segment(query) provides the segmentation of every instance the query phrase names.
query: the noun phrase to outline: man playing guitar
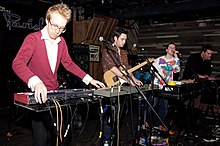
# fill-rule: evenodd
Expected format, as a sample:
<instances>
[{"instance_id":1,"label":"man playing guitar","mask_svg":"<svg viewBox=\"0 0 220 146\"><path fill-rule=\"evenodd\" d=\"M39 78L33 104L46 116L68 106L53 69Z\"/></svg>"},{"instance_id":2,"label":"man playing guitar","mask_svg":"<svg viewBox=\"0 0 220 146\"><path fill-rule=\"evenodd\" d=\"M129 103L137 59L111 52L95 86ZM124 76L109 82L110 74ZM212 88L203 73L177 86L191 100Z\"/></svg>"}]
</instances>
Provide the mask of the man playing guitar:
<instances>
[{"instance_id":1,"label":"man playing guitar","mask_svg":"<svg viewBox=\"0 0 220 146\"><path fill-rule=\"evenodd\" d=\"M128 62L127 53L127 51L123 49L125 42L126 44L127 36L127 30L126 30L122 28L116 28L116 29L113 34L113 37L114 41L112 44L106 45L106 49L103 49L102 52L102 65L104 73L105 73L108 71L114 74L116 78L117 79L113 79L115 82L122 79L126 81L130 84L130 85L135 86L135 84L140 86L144 84L139 80L137 80L131 72L129 74L131 78L130 80L125 73L121 70L126 70L131 69L131 67ZM105 83L109 86L114 86L114 84L108 84L108 76L107 76L103 78L105 79Z\"/></svg>"},{"instance_id":2,"label":"man playing guitar","mask_svg":"<svg viewBox=\"0 0 220 146\"><path fill-rule=\"evenodd\" d=\"M116 29L113 34L113 43L107 43L106 48L102 50L102 65L104 73L104 80L106 84L108 87L112 87L118 85L119 87L123 83L118 81L120 80L124 80L129 84L132 86L138 85L139 86L143 85L143 84L140 80L136 79L132 73L125 74L122 70L126 70L125 72L130 69L131 69L131 67L128 62L127 53L127 51L123 49L125 42L126 44L127 36L127 32L125 29L121 28L116 28ZM116 115L115 111L117 111L120 106L114 103L112 103L107 106L104 107L112 107L107 109L109 110L107 111L111 111L112 114L107 114L110 112L106 112L103 116L104 118L103 127L103 136L102 140L103 144L107 142L107 143L111 143L112 141L111 135L110 135L114 129L112 123L116 122L114 121L115 117L112 120L111 115ZM114 111L111 109L115 109Z\"/></svg>"}]
</instances>

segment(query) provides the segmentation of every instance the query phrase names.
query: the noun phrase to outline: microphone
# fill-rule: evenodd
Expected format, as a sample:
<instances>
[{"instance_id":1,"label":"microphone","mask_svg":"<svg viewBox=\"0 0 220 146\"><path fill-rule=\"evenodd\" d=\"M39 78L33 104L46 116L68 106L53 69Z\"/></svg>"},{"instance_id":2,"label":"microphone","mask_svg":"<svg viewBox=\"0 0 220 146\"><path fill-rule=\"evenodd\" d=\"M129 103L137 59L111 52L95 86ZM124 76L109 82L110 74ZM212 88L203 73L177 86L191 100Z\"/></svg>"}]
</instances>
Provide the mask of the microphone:
<instances>
[{"instance_id":1,"label":"microphone","mask_svg":"<svg viewBox=\"0 0 220 146\"><path fill-rule=\"evenodd\" d=\"M109 41L105 39L101 36L99 37L99 41L104 42L104 43L112 45L112 42Z\"/></svg>"},{"instance_id":2,"label":"microphone","mask_svg":"<svg viewBox=\"0 0 220 146\"><path fill-rule=\"evenodd\" d=\"M182 54L178 51L173 52L175 53L178 54Z\"/></svg>"},{"instance_id":3,"label":"microphone","mask_svg":"<svg viewBox=\"0 0 220 146\"><path fill-rule=\"evenodd\" d=\"M170 52L177 54L178 57L181 62L185 64L186 62L182 57L181 53L178 51L173 50Z\"/></svg>"},{"instance_id":4,"label":"microphone","mask_svg":"<svg viewBox=\"0 0 220 146\"><path fill-rule=\"evenodd\" d=\"M182 54L178 51L172 50L172 54L173 53L180 55Z\"/></svg>"},{"instance_id":5,"label":"microphone","mask_svg":"<svg viewBox=\"0 0 220 146\"><path fill-rule=\"evenodd\" d=\"M99 37L99 41L103 42L109 45L106 45L109 47L105 47L106 49L111 51L115 53L117 52L110 47L108 46L114 46L114 44L111 44L113 43L105 39L101 36Z\"/></svg>"}]
</instances>

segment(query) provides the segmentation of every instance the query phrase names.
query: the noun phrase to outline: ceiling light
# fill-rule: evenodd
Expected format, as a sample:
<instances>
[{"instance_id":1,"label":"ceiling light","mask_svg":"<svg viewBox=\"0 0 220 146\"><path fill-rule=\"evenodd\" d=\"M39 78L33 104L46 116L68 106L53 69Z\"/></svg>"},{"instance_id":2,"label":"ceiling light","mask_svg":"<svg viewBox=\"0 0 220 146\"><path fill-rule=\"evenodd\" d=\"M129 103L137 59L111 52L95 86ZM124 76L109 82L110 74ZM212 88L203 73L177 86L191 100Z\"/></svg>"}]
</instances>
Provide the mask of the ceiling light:
<instances>
[{"instance_id":1,"label":"ceiling light","mask_svg":"<svg viewBox=\"0 0 220 146\"><path fill-rule=\"evenodd\" d=\"M200 23L205 22L209 22L213 20L211 19L207 19L203 20L197 20L196 22Z\"/></svg>"},{"instance_id":2,"label":"ceiling light","mask_svg":"<svg viewBox=\"0 0 220 146\"><path fill-rule=\"evenodd\" d=\"M214 33L212 34L203 34L203 36L220 36L220 33Z\"/></svg>"},{"instance_id":3,"label":"ceiling light","mask_svg":"<svg viewBox=\"0 0 220 146\"><path fill-rule=\"evenodd\" d=\"M175 38L179 36L177 35L167 35L163 36L156 36L156 38Z\"/></svg>"}]
</instances>

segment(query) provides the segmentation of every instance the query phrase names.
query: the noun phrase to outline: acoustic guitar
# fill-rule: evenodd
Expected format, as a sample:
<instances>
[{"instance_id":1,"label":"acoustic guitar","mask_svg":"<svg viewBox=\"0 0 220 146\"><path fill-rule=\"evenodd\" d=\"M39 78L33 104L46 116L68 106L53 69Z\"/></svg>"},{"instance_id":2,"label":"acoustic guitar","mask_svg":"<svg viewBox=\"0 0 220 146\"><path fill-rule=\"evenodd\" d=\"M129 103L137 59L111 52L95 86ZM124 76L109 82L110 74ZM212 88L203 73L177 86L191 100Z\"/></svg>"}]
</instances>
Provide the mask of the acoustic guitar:
<instances>
[{"instance_id":1,"label":"acoustic guitar","mask_svg":"<svg viewBox=\"0 0 220 146\"><path fill-rule=\"evenodd\" d=\"M128 82L122 78L118 77L110 70L109 70L105 72L103 77L105 82L108 87L113 87L111 86L120 85L118 84L123 85L121 84ZM145 65L149 63L150 62L150 63L154 61L154 60L155 59L151 58L147 60L143 62L128 70L128 72L129 74L140 68ZM124 72L120 67L119 69L123 72ZM149 60L149 62L147 61Z\"/></svg>"}]
</instances>

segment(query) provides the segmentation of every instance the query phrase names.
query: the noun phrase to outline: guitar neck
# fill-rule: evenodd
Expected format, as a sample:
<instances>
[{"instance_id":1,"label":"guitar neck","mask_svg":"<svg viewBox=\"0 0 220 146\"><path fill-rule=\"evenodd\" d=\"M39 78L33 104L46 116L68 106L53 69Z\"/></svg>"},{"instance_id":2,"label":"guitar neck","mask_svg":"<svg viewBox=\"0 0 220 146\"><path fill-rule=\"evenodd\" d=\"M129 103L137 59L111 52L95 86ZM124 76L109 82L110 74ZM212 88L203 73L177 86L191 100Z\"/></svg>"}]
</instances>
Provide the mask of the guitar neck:
<instances>
[{"instance_id":1,"label":"guitar neck","mask_svg":"<svg viewBox=\"0 0 220 146\"><path fill-rule=\"evenodd\" d=\"M105 83L106 83L108 87L113 86L117 84L119 84L119 80L115 81L114 78L117 77L111 70L109 70L105 72L103 78L104 76ZM139 64L136 66L128 70L128 72L129 74L143 66L147 64L148 62L148 60L149 60L149 63L150 62L154 61L154 59L150 59L150 61L149 59L146 61L145 61L140 64ZM120 70L123 71L123 68L120 67ZM120 82L122 83L121 80Z\"/></svg>"},{"instance_id":2,"label":"guitar neck","mask_svg":"<svg viewBox=\"0 0 220 146\"><path fill-rule=\"evenodd\" d=\"M147 64L149 62L145 61L143 62L140 64L139 64L136 66L128 70L128 73L131 73L143 66Z\"/></svg>"}]
</instances>

